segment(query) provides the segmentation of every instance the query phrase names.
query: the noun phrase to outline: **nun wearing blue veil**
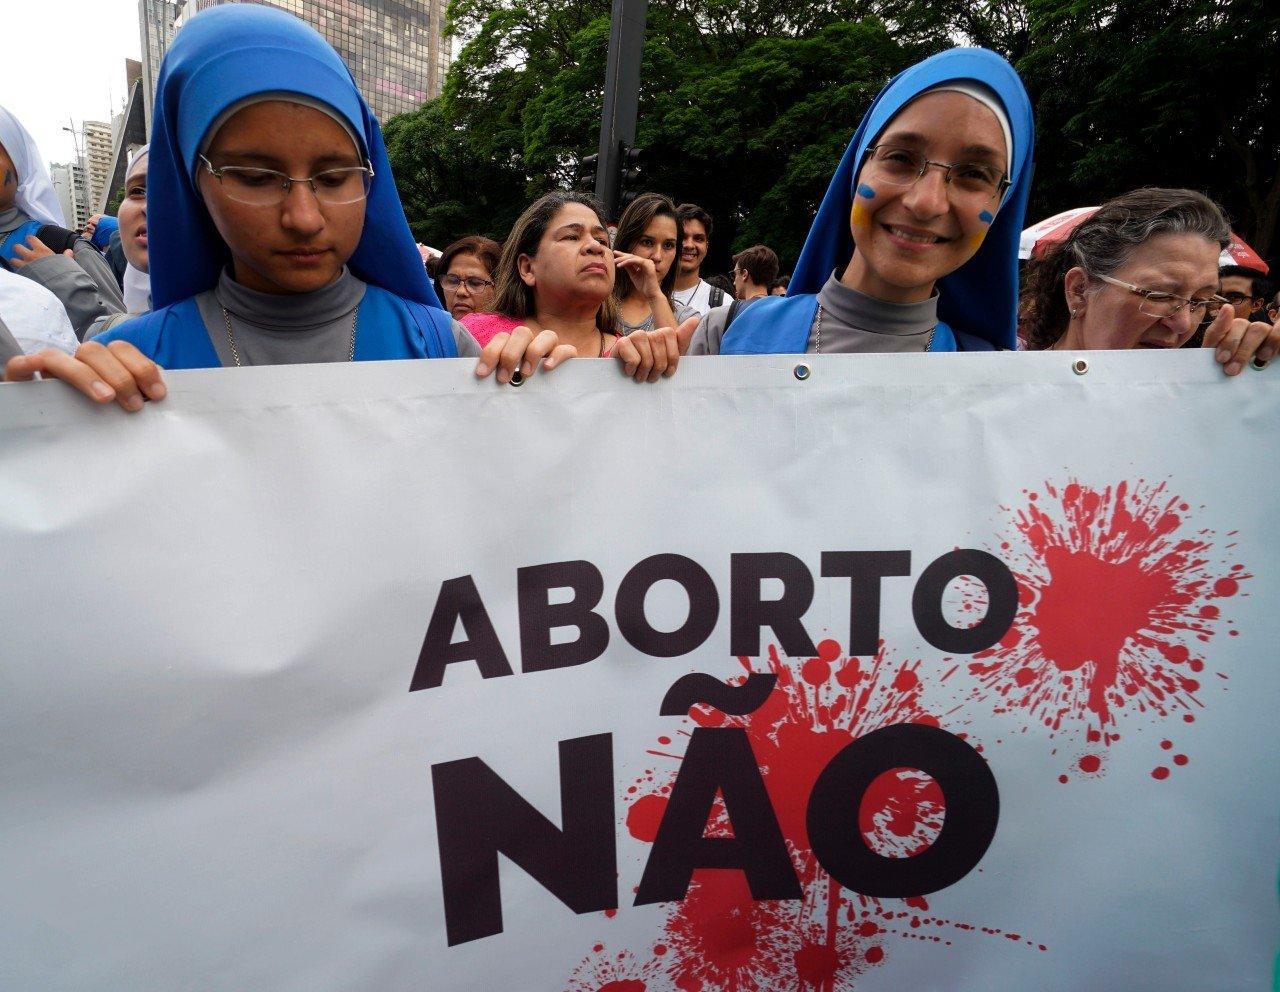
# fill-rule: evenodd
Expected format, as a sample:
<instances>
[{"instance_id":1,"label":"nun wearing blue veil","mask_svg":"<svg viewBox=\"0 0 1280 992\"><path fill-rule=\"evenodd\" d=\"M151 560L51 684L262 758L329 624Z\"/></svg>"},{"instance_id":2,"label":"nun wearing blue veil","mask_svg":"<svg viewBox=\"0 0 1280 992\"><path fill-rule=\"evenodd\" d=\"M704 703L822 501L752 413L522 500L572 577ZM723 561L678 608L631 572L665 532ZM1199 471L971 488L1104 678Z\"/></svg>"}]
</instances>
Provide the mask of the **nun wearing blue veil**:
<instances>
[{"instance_id":1,"label":"nun wearing blue veil","mask_svg":"<svg viewBox=\"0 0 1280 992\"><path fill-rule=\"evenodd\" d=\"M853 136L815 218L785 297L764 298L740 314L726 331L709 314L695 336L689 353L932 352L1015 349L1018 284L1017 251L1032 174L1034 133L1031 105L1018 75L1002 57L983 49L956 48L929 58L896 76L875 99Z\"/></svg>"},{"instance_id":2,"label":"nun wearing blue veil","mask_svg":"<svg viewBox=\"0 0 1280 992\"><path fill-rule=\"evenodd\" d=\"M75 357L44 354L14 359L5 368L7 380L31 379L36 373L63 379L99 402L116 402L130 411L166 394L159 370L226 366L476 356L475 374L508 382L516 370L550 369L574 353L550 332L518 328L484 350L441 307L423 267L398 198L379 126L341 59L317 32L290 14L260 5L238 4L212 8L193 17L178 33L161 67L149 154L147 234L153 310L112 328L79 348Z\"/></svg>"},{"instance_id":3,"label":"nun wearing blue veil","mask_svg":"<svg viewBox=\"0 0 1280 992\"><path fill-rule=\"evenodd\" d=\"M378 125L337 53L312 29L290 14L258 5L227 5L203 11L182 27L164 61L158 83L148 173L148 234L153 311L98 336L97 342L127 341L167 369L200 368L228 365L457 356L452 329L422 268L395 189ZM304 107L322 114L347 135L350 160L333 164L366 168L355 181L368 185L360 203L321 203L325 187L298 181L285 193L283 181L266 174L213 172L209 161L220 132L240 113L258 110L269 101ZM268 257L242 259L211 214L211 200L220 194L235 202L225 213L232 223L247 216L256 221L254 237L267 228L276 241ZM268 219L315 193L299 229L282 231ZM353 253L334 215L364 215ZM250 153L234 163L280 169L280 163L239 141L236 150ZM337 274L328 284L304 291L308 266L324 275ZM330 256L317 263L304 249ZM269 203L269 190L281 202Z\"/></svg>"}]
</instances>

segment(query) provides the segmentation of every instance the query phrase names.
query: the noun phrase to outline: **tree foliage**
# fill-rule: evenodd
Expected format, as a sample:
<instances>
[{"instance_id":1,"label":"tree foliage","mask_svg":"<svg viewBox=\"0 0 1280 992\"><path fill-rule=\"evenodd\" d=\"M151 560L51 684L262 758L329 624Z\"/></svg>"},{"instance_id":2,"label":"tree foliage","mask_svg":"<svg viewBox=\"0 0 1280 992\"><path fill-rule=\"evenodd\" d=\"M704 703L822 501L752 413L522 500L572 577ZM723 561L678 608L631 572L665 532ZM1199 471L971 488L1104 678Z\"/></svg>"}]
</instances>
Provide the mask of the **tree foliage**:
<instances>
[{"instance_id":1,"label":"tree foliage","mask_svg":"<svg viewBox=\"0 0 1280 992\"><path fill-rule=\"evenodd\" d=\"M1030 24L1028 51L1016 62L1036 107L1038 172L1032 208L1039 215L1075 204L1094 203L1142 185L1182 186L1203 190L1226 207L1236 230L1264 255L1274 249L1280 210L1280 65L1273 54L1280 48L1280 8L1260 0L1127 0L1105 3L1076 0L1029 0Z\"/></svg>"},{"instance_id":2,"label":"tree foliage","mask_svg":"<svg viewBox=\"0 0 1280 992\"><path fill-rule=\"evenodd\" d=\"M758 241L777 249L786 268L793 264L830 176L869 101L893 74L933 52L957 43L981 44L1003 53L1020 69L1036 108L1038 165L1031 212L1033 219L1143 185L1184 185L1205 190L1229 207L1241 233L1264 253L1273 244L1280 210L1276 105L1280 19L1262 0L832 0L801 4L779 0L650 0L643 57L637 143L646 149L645 187L705 206L717 220L711 267L724 269L730 251ZM466 39L441 97L388 123L386 132L395 174L416 236L438 246L472 231L501 237L524 205L549 188L571 184L580 158L597 150L610 20L607 0L452 0L448 10L450 28Z\"/></svg>"}]
</instances>

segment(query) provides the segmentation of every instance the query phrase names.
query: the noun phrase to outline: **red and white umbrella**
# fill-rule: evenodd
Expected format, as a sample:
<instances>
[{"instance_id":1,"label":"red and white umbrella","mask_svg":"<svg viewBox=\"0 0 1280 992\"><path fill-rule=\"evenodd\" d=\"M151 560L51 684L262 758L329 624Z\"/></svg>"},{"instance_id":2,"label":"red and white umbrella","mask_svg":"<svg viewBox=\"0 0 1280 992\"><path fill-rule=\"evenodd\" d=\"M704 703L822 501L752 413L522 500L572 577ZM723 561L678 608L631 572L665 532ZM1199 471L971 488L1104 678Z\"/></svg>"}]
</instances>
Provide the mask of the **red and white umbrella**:
<instances>
[{"instance_id":1,"label":"red and white umbrella","mask_svg":"<svg viewBox=\"0 0 1280 992\"><path fill-rule=\"evenodd\" d=\"M1230 242L1220 255L1219 260L1219 267L1236 266L1258 272L1265 276L1269 274L1269 266L1253 249L1236 234L1232 232Z\"/></svg>"},{"instance_id":2,"label":"red and white umbrella","mask_svg":"<svg viewBox=\"0 0 1280 992\"><path fill-rule=\"evenodd\" d=\"M1019 259L1024 260L1042 258L1049 249L1065 241L1074 229L1097 210L1096 206L1071 209L1050 217L1024 230L1021 235L1019 247ZM1236 266L1250 269L1265 275L1269 274L1269 266L1239 235L1232 232L1230 242L1220 255L1219 267Z\"/></svg>"},{"instance_id":3,"label":"red and white umbrella","mask_svg":"<svg viewBox=\"0 0 1280 992\"><path fill-rule=\"evenodd\" d=\"M1097 210L1097 205L1068 210L1052 216L1033 225L1022 232L1019 247L1019 260L1040 259L1050 248L1063 242L1077 226Z\"/></svg>"}]
</instances>

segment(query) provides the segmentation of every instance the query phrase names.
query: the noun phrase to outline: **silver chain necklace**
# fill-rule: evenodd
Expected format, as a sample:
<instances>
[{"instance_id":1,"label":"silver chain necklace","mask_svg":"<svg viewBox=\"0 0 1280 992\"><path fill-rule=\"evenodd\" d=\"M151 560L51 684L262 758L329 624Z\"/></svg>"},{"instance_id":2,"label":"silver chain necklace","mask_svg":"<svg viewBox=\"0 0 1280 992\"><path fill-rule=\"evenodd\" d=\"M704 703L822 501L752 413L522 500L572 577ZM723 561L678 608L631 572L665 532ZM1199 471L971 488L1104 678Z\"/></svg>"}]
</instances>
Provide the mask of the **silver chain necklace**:
<instances>
[{"instance_id":1,"label":"silver chain necklace","mask_svg":"<svg viewBox=\"0 0 1280 992\"><path fill-rule=\"evenodd\" d=\"M242 367L243 364L237 346L229 313L226 307L220 305L227 334L228 341L234 362L236 367ZM348 361L354 361L356 329L358 310L358 305L352 312Z\"/></svg>"},{"instance_id":2,"label":"silver chain necklace","mask_svg":"<svg viewBox=\"0 0 1280 992\"><path fill-rule=\"evenodd\" d=\"M815 353L822 354L821 330L824 311L820 303L817 307L816 319L814 324L815 346ZM929 334L924 351L929 353L936 330L936 324Z\"/></svg>"}]
</instances>

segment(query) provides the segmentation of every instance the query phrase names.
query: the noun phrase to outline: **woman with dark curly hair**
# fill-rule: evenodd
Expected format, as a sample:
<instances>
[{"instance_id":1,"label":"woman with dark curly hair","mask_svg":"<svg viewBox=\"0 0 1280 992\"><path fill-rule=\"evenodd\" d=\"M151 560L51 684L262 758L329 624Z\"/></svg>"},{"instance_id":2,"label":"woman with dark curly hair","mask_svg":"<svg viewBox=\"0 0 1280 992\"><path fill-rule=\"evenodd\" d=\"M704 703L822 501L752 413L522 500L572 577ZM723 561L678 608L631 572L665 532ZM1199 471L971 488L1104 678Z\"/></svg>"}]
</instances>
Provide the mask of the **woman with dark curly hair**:
<instances>
[{"instance_id":1,"label":"woman with dark curly hair","mask_svg":"<svg viewBox=\"0 0 1280 992\"><path fill-rule=\"evenodd\" d=\"M1180 347L1188 341L1204 320L1212 319L1203 339L1227 374L1236 376L1251 359L1268 362L1280 348L1280 328L1235 317L1233 309L1217 296L1219 254L1231 237L1228 222L1219 206L1201 193L1183 189L1143 188L1108 201L1072 232L1065 242L1032 268L1023 295L1021 330L1028 349L1091 350Z\"/></svg>"}]
</instances>

